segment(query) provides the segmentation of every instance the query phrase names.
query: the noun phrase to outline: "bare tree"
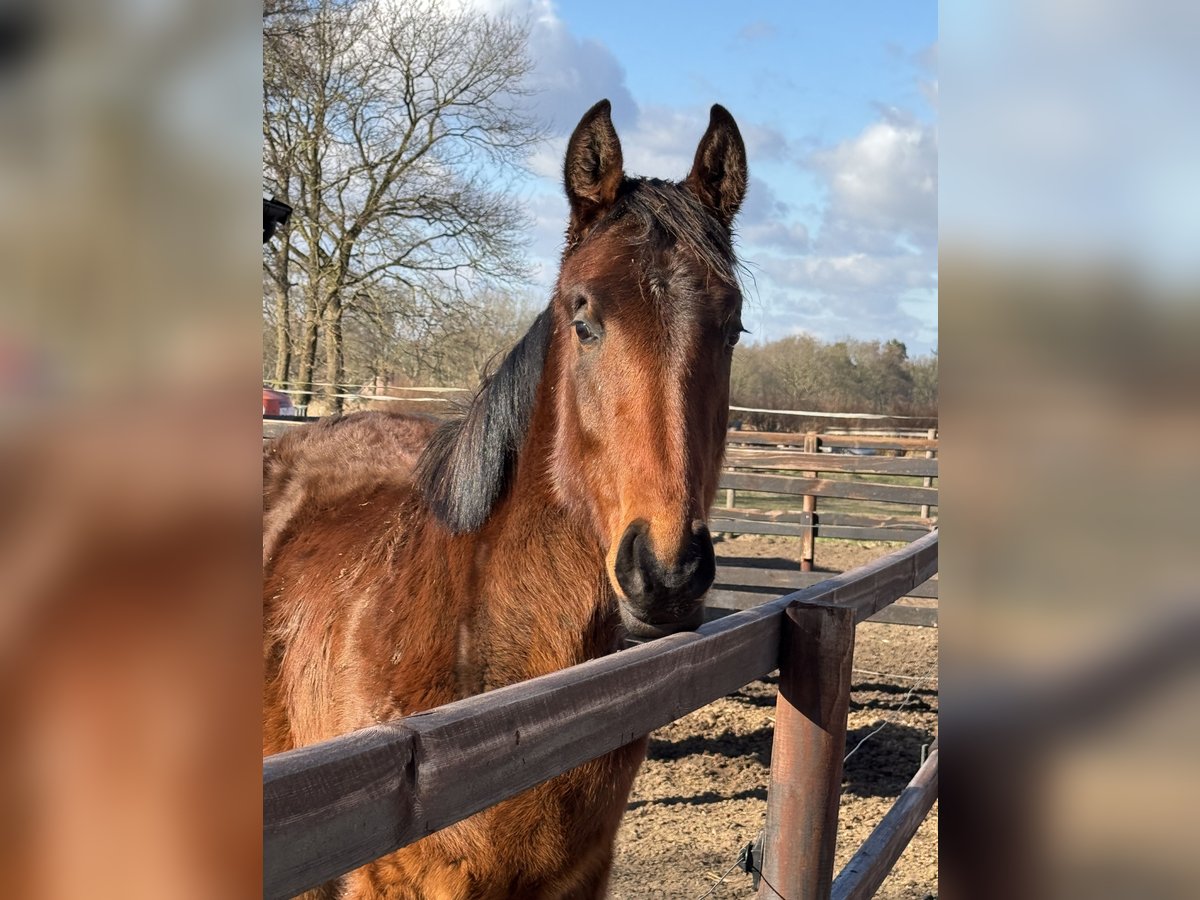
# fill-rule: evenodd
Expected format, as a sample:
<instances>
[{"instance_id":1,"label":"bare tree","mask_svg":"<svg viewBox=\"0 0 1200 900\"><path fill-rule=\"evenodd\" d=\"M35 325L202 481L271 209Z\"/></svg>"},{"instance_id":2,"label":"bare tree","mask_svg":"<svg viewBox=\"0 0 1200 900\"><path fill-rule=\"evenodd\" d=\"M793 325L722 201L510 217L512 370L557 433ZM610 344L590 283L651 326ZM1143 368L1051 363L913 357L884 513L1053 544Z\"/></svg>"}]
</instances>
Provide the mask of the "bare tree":
<instances>
[{"instance_id":1,"label":"bare tree","mask_svg":"<svg viewBox=\"0 0 1200 900\"><path fill-rule=\"evenodd\" d=\"M504 188L542 134L523 106L525 77L531 68L524 24L466 9L452 10L434 0L315 0L270 10L264 21L264 181L267 189L295 207L290 228L264 260L276 294L275 321L281 329L302 315L294 353L289 330L277 332L277 378L295 365L301 390L311 387L320 338L324 353L327 407L339 411L346 353L344 335L347 312L377 302L381 286L394 298L403 298L411 315L443 311L482 282L511 283L523 275L522 212Z\"/></svg>"}]
</instances>

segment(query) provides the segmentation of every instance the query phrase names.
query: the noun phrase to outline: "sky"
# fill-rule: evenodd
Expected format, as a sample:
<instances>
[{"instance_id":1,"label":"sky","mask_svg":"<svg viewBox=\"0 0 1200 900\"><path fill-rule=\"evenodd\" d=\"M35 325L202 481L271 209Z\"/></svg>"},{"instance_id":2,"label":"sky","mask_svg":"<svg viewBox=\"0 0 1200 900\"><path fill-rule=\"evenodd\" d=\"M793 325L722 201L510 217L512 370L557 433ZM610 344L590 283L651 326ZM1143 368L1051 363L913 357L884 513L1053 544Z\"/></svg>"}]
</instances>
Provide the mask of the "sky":
<instances>
[{"instance_id":1,"label":"sky","mask_svg":"<svg viewBox=\"0 0 1200 900\"><path fill-rule=\"evenodd\" d=\"M561 249L568 207L561 189L561 161L569 133L591 104L610 98L628 174L680 179L686 175L714 101L729 108L747 144L751 177L748 195L736 224L739 254L748 267L744 316L752 342L805 332L823 339L901 339L914 357L937 348L937 27L935 2L655 2L623 0L479 0L483 6L529 16L535 110L551 129L551 139L530 159L531 176L520 189L534 226L530 249L539 295L549 296Z\"/></svg>"}]
</instances>

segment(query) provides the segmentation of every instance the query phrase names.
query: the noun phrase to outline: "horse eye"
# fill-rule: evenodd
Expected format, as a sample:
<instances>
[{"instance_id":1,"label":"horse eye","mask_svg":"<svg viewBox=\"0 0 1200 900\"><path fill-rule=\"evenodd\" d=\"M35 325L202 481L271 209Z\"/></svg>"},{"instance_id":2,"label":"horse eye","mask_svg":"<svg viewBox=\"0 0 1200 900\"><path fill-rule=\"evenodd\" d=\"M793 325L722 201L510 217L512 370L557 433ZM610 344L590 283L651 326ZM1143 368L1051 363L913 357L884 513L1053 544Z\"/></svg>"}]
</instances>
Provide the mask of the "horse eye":
<instances>
[{"instance_id":1,"label":"horse eye","mask_svg":"<svg viewBox=\"0 0 1200 900\"><path fill-rule=\"evenodd\" d=\"M597 336L592 330L588 323L581 320L575 320L573 323L577 336L581 343L588 344L597 340Z\"/></svg>"},{"instance_id":2,"label":"horse eye","mask_svg":"<svg viewBox=\"0 0 1200 900\"><path fill-rule=\"evenodd\" d=\"M726 344L728 348L732 348L738 344L740 338L740 334L745 333L749 333L740 325L728 333L726 340Z\"/></svg>"}]
</instances>

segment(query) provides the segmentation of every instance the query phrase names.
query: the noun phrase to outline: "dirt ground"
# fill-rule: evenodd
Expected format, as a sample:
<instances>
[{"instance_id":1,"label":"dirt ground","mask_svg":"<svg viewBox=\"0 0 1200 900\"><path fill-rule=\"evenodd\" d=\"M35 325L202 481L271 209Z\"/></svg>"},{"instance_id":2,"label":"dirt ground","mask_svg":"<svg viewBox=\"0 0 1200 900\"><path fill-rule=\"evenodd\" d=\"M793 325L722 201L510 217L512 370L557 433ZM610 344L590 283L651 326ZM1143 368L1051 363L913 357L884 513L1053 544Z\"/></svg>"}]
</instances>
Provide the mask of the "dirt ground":
<instances>
[{"instance_id":1,"label":"dirt ground","mask_svg":"<svg viewBox=\"0 0 1200 900\"><path fill-rule=\"evenodd\" d=\"M651 734L648 757L640 772L620 831L609 896L614 900L650 898L752 897L752 877L733 865L742 847L756 838L764 825L777 675L773 673ZM852 692L835 872L839 870L877 824L918 769L923 745L931 743L936 733L938 709L938 634L935 628L863 623L857 628ZM898 900L921 900L937 896L937 811L936 804L876 896ZM900 545L828 540L816 544L816 568L841 571L858 566ZM795 557L794 541L784 538L741 536L718 543L718 556Z\"/></svg>"}]
</instances>

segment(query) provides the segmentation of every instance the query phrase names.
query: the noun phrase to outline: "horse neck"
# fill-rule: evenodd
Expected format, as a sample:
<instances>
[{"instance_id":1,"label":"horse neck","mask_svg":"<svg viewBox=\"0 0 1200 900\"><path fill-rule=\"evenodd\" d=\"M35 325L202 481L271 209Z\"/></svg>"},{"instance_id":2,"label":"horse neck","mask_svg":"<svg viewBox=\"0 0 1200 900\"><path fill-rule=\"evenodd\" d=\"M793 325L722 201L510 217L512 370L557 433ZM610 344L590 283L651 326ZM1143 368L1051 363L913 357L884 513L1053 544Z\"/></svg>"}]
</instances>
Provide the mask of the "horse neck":
<instances>
[{"instance_id":1,"label":"horse neck","mask_svg":"<svg viewBox=\"0 0 1200 900\"><path fill-rule=\"evenodd\" d=\"M481 535L486 561L481 568L493 657L502 645L519 650L511 656L523 658L521 677L533 677L613 650L619 624L605 566L605 554L591 522L565 505L555 492L550 472L557 416L550 381L554 369L548 362L512 485L493 513L493 524Z\"/></svg>"}]
</instances>

